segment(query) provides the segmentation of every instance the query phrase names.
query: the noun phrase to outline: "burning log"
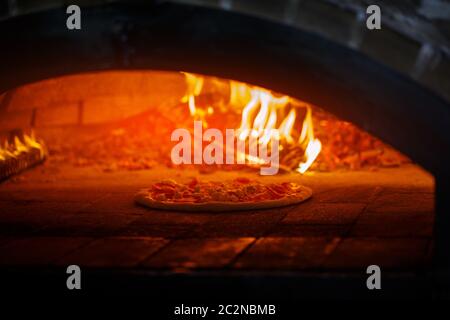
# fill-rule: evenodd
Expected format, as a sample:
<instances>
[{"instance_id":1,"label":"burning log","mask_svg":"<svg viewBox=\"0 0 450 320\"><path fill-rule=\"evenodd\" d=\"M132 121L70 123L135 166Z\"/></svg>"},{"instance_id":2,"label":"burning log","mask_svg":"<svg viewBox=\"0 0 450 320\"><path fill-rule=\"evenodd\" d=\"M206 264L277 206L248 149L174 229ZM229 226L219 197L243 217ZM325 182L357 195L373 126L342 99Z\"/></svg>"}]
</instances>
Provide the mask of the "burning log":
<instances>
[{"instance_id":1,"label":"burning log","mask_svg":"<svg viewBox=\"0 0 450 320\"><path fill-rule=\"evenodd\" d=\"M10 177L36 165L43 162L45 160L47 152L44 144L40 141L38 142L33 135L29 136L25 134L22 141L18 136L15 136L11 144L6 141L2 147L0 147L0 182Z\"/></svg>"}]
</instances>

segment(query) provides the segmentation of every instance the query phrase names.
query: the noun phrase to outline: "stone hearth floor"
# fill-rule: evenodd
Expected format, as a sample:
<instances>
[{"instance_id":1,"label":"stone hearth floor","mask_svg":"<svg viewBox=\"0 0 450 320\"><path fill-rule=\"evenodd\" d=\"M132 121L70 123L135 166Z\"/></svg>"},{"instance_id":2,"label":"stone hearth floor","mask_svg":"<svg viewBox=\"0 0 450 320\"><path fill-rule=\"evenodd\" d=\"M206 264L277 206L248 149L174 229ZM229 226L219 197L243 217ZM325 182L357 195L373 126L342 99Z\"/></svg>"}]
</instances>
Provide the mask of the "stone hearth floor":
<instances>
[{"instance_id":1,"label":"stone hearth floor","mask_svg":"<svg viewBox=\"0 0 450 320\"><path fill-rule=\"evenodd\" d=\"M207 270L298 270L305 271L336 270L351 270L364 272L367 265L376 264L386 269L399 270L419 270L429 264L432 241L432 229L434 217L434 183L432 177L414 165L376 171L316 173L305 176L284 175L266 179L283 179L298 180L314 189L313 198L303 204L272 210L226 213L189 213L148 210L133 204L132 195L157 177L188 177L193 173L185 171L181 173L169 169L104 173L92 168L63 167L46 164L0 184L0 267L38 266L66 266L70 264L96 268L127 268L176 272ZM205 179L232 178L243 174L225 172L200 176Z\"/></svg>"}]
</instances>

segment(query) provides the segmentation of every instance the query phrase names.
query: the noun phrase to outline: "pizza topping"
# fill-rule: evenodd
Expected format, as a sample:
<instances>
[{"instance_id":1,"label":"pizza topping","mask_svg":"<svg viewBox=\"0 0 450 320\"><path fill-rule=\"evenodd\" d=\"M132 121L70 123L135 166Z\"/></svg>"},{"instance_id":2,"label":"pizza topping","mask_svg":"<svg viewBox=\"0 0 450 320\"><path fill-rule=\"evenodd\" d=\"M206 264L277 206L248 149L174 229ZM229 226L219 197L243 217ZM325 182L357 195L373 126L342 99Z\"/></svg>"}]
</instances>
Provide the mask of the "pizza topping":
<instances>
[{"instance_id":1,"label":"pizza topping","mask_svg":"<svg viewBox=\"0 0 450 320\"><path fill-rule=\"evenodd\" d=\"M171 203L197 203L220 202L257 202L267 200L278 200L278 199L295 197L298 193L302 192L302 187L296 183L288 182L264 184L241 177L234 180L225 182L201 182L194 178L189 182L184 184L176 182L172 180L166 180L153 184L148 191L148 197L158 202Z\"/></svg>"},{"instance_id":2,"label":"pizza topping","mask_svg":"<svg viewBox=\"0 0 450 320\"><path fill-rule=\"evenodd\" d=\"M236 178L235 181L241 183L245 184L250 183L251 180L247 178L243 177L238 177L240 178Z\"/></svg>"}]
</instances>

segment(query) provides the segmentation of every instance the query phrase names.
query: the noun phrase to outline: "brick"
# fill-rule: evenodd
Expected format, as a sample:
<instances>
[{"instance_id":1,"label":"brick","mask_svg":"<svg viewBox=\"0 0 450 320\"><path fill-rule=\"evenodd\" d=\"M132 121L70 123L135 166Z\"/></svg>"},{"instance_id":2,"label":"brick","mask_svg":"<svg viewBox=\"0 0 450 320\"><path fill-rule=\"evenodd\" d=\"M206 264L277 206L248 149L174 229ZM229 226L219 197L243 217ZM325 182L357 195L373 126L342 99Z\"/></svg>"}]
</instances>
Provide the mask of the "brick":
<instances>
[{"instance_id":1,"label":"brick","mask_svg":"<svg viewBox=\"0 0 450 320\"><path fill-rule=\"evenodd\" d=\"M355 269L364 272L368 266L374 264L380 266L381 270L386 269L410 270L422 267L427 263L425 257L428 246L428 240L424 239L410 238L395 238L391 239L375 238L351 238L349 239L344 239L324 262L324 268L337 269Z\"/></svg>"},{"instance_id":2,"label":"brick","mask_svg":"<svg viewBox=\"0 0 450 320\"><path fill-rule=\"evenodd\" d=\"M32 220L36 218L41 218L53 215L72 214L80 211L87 206L89 206L89 203L77 202L66 202L62 200L58 201L49 201L49 202L41 200L14 200L8 201L4 200L0 200L0 204L3 210L0 214L0 219L5 216L11 216L22 217Z\"/></svg>"},{"instance_id":3,"label":"brick","mask_svg":"<svg viewBox=\"0 0 450 320\"><path fill-rule=\"evenodd\" d=\"M264 210L249 212L238 212L216 213L210 215L209 220L205 223L194 228L190 235L193 237L259 237L270 231L286 214L295 207L291 206L290 207L280 208L276 210Z\"/></svg>"},{"instance_id":4,"label":"brick","mask_svg":"<svg viewBox=\"0 0 450 320\"><path fill-rule=\"evenodd\" d=\"M251 269L318 269L327 255L334 249L338 239L334 239L319 237L311 237L307 238L301 237L293 237L285 238L268 237L260 239L242 255L239 258L234 265L236 268Z\"/></svg>"},{"instance_id":5,"label":"brick","mask_svg":"<svg viewBox=\"0 0 450 320\"><path fill-rule=\"evenodd\" d=\"M37 230L41 229L50 221L58 220L58 217L53 214L48 212L44 208L49 208L46 205L36 201L25 202L11 201L0 201L0 235L5 236L28 235L33 233ZM38 216L36 212L33 207L39 205L42 204L43 208L39 210L37 210ZM38 213L42 211L42 215Z\"/></svg>"},{"instance_id":6,"label":"brick","mask_svg":"<svg viewBox=\"0 0 450 320\"><path fill-rule=\"evenodd\" d=\"M433 214L434 210L434 194L426 193L391 193L385 192L375 199L367 208L366 212L385 213L391 213L393 214L400 213L421 212Z\"/></svg>"},{"instance_id":7,"label":"brick","mask_svg":"<svg viewBox=\"0 0 450 320\"><path fill-rule=\"evenodd\" d=\"M147 214L151 215L152 212L141 206L135 204L134 199L135 191L130 192L121 192L103 193L103 196L98 198L89 205L84 208L82 212L102 213L106 213L123 214L141 216L139 215Z\"/></svg>"},{"instance_id":8,"label":"brick","mask_svg":"<svg viewBox=\"0 0 450 320\"><path fill-rule=\"evenodd\" d=\"M430 213L416 212L412 211L407 213L375 212L368 212L363 214L352 228L350 232L350 236L359 237L366 237L370 236L383 237L431 237L433 233L434 216Z\"/></svg>"},{"instance_id":9,"label":"brick","mask_svg":"<svg viewBox=\"0 0 450 320\"><path fill-rule=\"evenodd\" d=\"M379 192L379 188L371 186L363 186L357 185L353 186L348 184L335 188L329 188L316 191L313 195L313 199L320 202L333 203L366 203L370 202L374 195Z\"/></svg>"},{"instance_id":10,"label":"brick","mask_svg":"<svg viewBox=\"0 0 450 320\"><path fill-rule=\"evenodd\" d=\"M415 63L417 55L420 49L420 44L417 42L406 37L387 27L383 27L382 29L371 32L365 32L360 48L363 53L365 53L376 60L404 73L409 74Z\"/></svg>"},{"instance_id":11,"label":"brick","mask_svg":"<svg viewBox=\"0 0 450 320\"><path fill-rule=\"evenodd\" d=\"M430 197L425 194L430 194L434 195L435 192L434 187L434 178L431 184L429 183L428 182L426 186L420 185L414 185L408 184L397 186L391 186L383 187L383 191L382 194L391 194L395 193L395 194L399 193L406 194L418 194L416 193L424 194L428 197Z\"/></svg>"},{"instance_id":12,"label":"brick","mask_svg":"<svg viewBox=\"0 0 450 320\"><path fill-rule=\"evenodd\" d=\"M5 245L0 247L0 257L1 255L0 264L3 265L13 265L17 266L24 265L48 265L53 263L67 254L90 241L90 238L82 237L32 237L23 239L11 241Z\"/></svg>"},{"instance_id":13,"label":"brick","mask_svg":"<svg viewBox=\"0 0 450 320\"><path fill-rule=\"evenodd\" d=\"M306 224L294 224L291 223L287 224L279 224L268 233L267 236L274 237L341 237L348 233L351 226L349 225L338 225L324 224L318 225Z\"/></svg>"},{"instance_id":14,"label":"brick","mask_svg":"<svg viewBox=\"0 0 450 320\"><path fill-rule=\"evenodd\" d=\"M47 223L43 229L39 230L39 233L55 236L69 235L72 236L92 236L97 237L117 235L118 231L124 228L134 220L137 216L122 214L114 214L100 213L96 214L86 213L75 213L64 215L58 220L52 221L51 223Z\"/></svg>"},{"instance_id":15,"label":"brick","mask_svg":"<svg viewBox=\"0 0 450 320\"><path fill-rule=\"evenodd\" d=\"M32 119L33 110L23 110L25 111L9 112L4 112L0 114L0 125L1 131L5 132L10 130L19 129L23 129L30 128Z\"/></svg>"},{"instance_id":16,"label":"brick","mask_svg":"<svg viewBox=\"0 0 450 320\"><path fill-rule=\"evenodd\" d=\"M199 225L205 223L211 219L211 215L207 213L201 213L176 211L156 210L150 210L146 208L140 208L145 210L142 215L135 223L141 223L146 225L151 224L177 224L184 225L182 224L193 225Z\"/></svg>"},{"instance_id":17,"label":"brick","mask_svg":"<svg viewBox=\"0 0 450 320\"><path fill-rule=\"evenodd\" d=\"M373 236L382 237L431 237L433 232L434 212L434 194L430 193L396 193L385 191L381 195L375 199L366 209L352 228L350 232L350 236L363 237L369 237Z\"/></svg>"},{"instance_id":18,"label":"brick","mask_svg":"<svg viewBox=\"0 0 450 320\"><path fill-rule=\"evenodd\" d=\"M337 225L344 224L342 225L351 224L356 219L365 207L367 205L360 203L320 203L316 201L311 201L290 211L282 221L285 224L289 223L300 224L328 224Z\"/></svg>"},{"instance_id":19,"label":"brick","mask_svg":"<svg viewBox=\"0 0 450 320\"><path fill-rule=\"evenodd\" d=\"M78 210L82 208L85 204L81 203L74 204L68 204L64 202L49 202L33 200L17 200L13 201L0 201L0 206L2 210L0 213L0 234L5 235L19 235L35 233L37 230L42 230L52 225L61 227L66 219L68 219Z\"/></svg>"},{"instance_id":20,"label":"brick","mask_svg":"<svg viewBox=\"0 0 450 320\"><path fill-rule=\"evenodd\" d=\"M95 190L77 190L72 188L67 190L55 189L45 189L29 191L23 190L16 190L6 189L0 190L0 201L12 201L16 204L21 201L60 202L62 199L65 203L70 202L73 206L73 203L82 203L84 208L88 204L98 201L108 195L103 190L99 191Z\"/></svg>"},{"instance_id":21,"label":"brick","mask_svg":"<svg viewBox=\"0 0 450 320\"><path fill-rule=\"evenodd\" d=\"M154 253L166 244L168 241L161 238L129 237L111 237L109 238L99 239L92 242L87 245L80 248L58 261L58 264L65 265L76 264L82 267L133 267L146 258Z\"/></svg>"},{"instance_id":22,"label":"brick","mask_svg":"<svg viewBox=\"0 0 450 320\"><path fill-rule=\"evenodd\" d=\"M24 200L0 201L0 205L3 209L0 213L0 235L16 235L37 234L57 236L71 235L73 236L92 235L96 236L101 235L113 235L118 229L123 228L136 218L136 215L126 214L118 214L111 212L106 212L88 213L82 212L85 207L91 205L82 201L74 202L61 202L61 198L59 202L54 201L50 202L35 200Z\"/></svg>"},{"instance_id":23,"label":"brick","mask_svg":"<svg viewBox=\"0 0 450 320\"><path fill-rule=\"evenodd\" d=\"M278 20L283 19L285 11L286 4L289 0L279 0L275 2L270 0L247 0L245 1L236 1L232 2L233 10L241 11L251 15L255 15L271 19L276 19Z\"/></svg>"},{"instance_id":24,"label":"brick","mask_svg":"<svg viewBox=\"0 0 450 320\"><path fill-rule=\"evenodd\" d=\"M298 6L298 8L294 22L296 26L309 31L317 33L326 38L346 44L347 43L351 33L351 29L354 24L355 14L351 12L343 10L333 5L318 1L301 1Z\"/></svg>"},{"instance_id":25,"label":"brick","mask_svg":"<svg viewBox=\"0 0 450 320\"><path fill-rule=\"evenodd\" d=\"M219 238L191 239L175 240L170 244L154 256L143 262L142 265L146 267L159 268L223 268L227 266L248 246L254 241L254 238Z\"/></svg>"},{"instance_id":26,"label":"brick","mask_svg":"<svg viewBox=\"0 0 450 320\"><path fill-rule=\"evenodd\" d=\"M440 95L444 97L448 101L450 101L450 80L448 76L450 73L450 60L447 56L442 56L440 60L438 65L432 67L427 70L420 80L427 86L429 87Z\"/></svg>"},{"instance_id":27,"label":"brick","mask_svg":"<svg viewBox=\"0 0 450 320\"><path fill-rule=\"evenodd\" d=\"M82 124L92 124L105 123L107 122L121 120L149 109L150 106L147 99L144 97L137 98L128 96L106 96L102 97L95 97L89 98L83 102L83 113Z\"/></svg>"},{"instance_id":28,"label":"brick","mask_svg":"<svg viewBox=\"0 0 450 320\"><path fill-rule=\"evenodd\" d=\"M188 237L189 233L194 227L196 225L188 224L144 224L134 221L127 226L118 231L119 235L130 236L135 236L158 237L162 237L170 239L177 238L183 238Z\"/></svg>"},{"instance_id":29,"label":"brick","mask_svg":"<svg viewBox=\"0 0 450 320\"><path fill-rule=\"evenodd\" d=\"M81 101L87 101L94 97L108 97L113 104L114 96L131 97L139 97L146 98L149 106L152 106L171 97L177 98L183 95L185 88L185 84L184 77L177 72L141 71L107 71L65 76L46 80L20 87L16 89L13 96L9 107L12 111L29 109L30 108L45 108L53 106L61 106L77 104Z\"/></svg>"},{"instance_id":30,"label":"brick","mask_svg":"<svg viewBox=\"0 0 450 320\"><path fill-rule=\"evenodd\" d=\"M36 115L35 124L37 127L56 126L75 125L79 123L79 106L76 102L71 104L65 104L60 107L53 107L41 108L36 110Z\"/></svg>"},{"instance_id":31,"label":"brick","mask_svg":"<svg viewBox=\"0 0 450 320\"><path fill-rule=\"evenodd\" d=\"M139 210L142 210L142 214L131 223L121 230L120 229L121 234L132 236L147 236L171 238L187 237L192 230L197 226L203 224L211 218L209 214L205 213L178 212L159 210L151 210L146 208L138 207Z\"/></svg>"}]
</instances>

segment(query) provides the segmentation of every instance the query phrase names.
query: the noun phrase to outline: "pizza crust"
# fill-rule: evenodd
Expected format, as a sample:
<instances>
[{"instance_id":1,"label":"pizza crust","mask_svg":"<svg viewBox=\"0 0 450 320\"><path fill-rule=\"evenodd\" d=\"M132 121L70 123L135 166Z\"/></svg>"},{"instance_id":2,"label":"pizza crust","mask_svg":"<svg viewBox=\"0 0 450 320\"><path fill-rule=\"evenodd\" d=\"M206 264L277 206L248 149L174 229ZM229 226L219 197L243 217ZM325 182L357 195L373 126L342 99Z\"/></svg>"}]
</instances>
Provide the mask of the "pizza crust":
<instances>
[{"instance_id":1,"label":"pizza crust","mask_svg":"<svg viewBox=\"0 0 450 320\"><path fill-rule=\"evenodd\" d=\"M154 209L177 211L202 212L219 212L232 211L255 210L282 207L300 203L308 199L312 196L312 191L310 188L303 186L299 186L299 190L293 195L287 196L280 199L270 200L265 200L257 202L231 202L213 201L198 203L184 203L169 201L158 201L151 198L149 192L145 189L138 192L134 198L135 202L143 206Z\"/></svg>"}]
</instances>

